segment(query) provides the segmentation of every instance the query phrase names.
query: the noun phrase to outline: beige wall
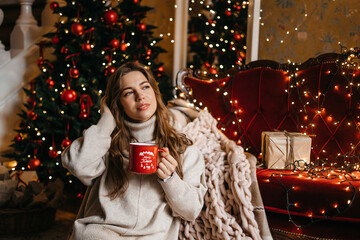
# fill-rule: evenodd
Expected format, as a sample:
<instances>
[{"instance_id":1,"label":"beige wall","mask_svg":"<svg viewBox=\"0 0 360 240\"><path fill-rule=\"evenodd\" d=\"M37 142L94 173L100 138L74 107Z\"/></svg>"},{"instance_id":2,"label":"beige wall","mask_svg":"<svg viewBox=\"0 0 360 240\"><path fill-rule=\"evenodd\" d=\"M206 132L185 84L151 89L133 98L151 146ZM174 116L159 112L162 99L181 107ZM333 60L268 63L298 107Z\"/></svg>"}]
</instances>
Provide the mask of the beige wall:
<instances>
[{"instance_id":1,"label":"beige wall","mask_svg":"<svg viewBox=\"0 0 360 240\"><path fill-rule=\"evenodd\" d=\"M147 6L154 8L153 10L149 11L146 19L146 23L151 24L157 27L154 31L154 36L158 38L160 34L164 34L163 39L158 45L163 48L167 51L167 53L163 53L159 55L159 61L163 62L165 66L165 71L169 77L170 82L173 78L173 46L174 44L170 41L174 39L174 21L170 22L169 19L172 18L174 19L175 14L175 10L174 6L175 4L175 0L166 1L162 0L143 0L141 3L142 5ZM172 34L169 36L165 35L170 32Z\"/></svg>"},{"instance_id":2,"label":"beige wall","mask_svg":"<svg viewBox=\"0 0 360 240\"><path fill-rule=\"evenodd\" d=\"M293 62L301 63L307 60L308 58L317 56L323 53L332 52L341 52L338 42L349 48L360 46L360 0L261 0L261 19L259 43L259 59L268 59L280 62L285 62L289 59Z\"/></svg>"}]
</instances>

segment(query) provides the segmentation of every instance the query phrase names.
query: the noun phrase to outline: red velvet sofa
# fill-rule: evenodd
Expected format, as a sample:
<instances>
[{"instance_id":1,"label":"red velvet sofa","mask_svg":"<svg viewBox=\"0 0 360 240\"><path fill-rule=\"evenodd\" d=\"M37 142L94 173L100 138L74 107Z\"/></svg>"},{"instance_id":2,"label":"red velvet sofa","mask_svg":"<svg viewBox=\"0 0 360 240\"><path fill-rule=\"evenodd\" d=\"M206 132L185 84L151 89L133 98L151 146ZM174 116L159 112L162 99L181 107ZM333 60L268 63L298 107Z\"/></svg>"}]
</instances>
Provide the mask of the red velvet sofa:
<instances>
[{"instance_id":1,"label":"red velvet sofa","mask_svg":"<svg viewBox=\"0 0 360 240\"><path fill-rule=\"evenodd\" d=\"M301 64L290 63L282 64L276 62L264 60L252 62L241 68L234 68L221 75L212 75L208 73L186 69L179 72L177 79L178 83L178 96L194 103L197 107L208 110L218 121L218 128L227 136L259 159L259 167L257 171L257 177L272 234L280 233L290 235L292 239L330 238L335 239L360 239L360 199L359 195L360 185L359 161L360 137L360 71L358 67L358 51L351 51L340 54L330 53L309 60ZM305 170L270 170L263 167L261 156L261 132L274 130L305 133L312 136L311 162Z\"/></svg>"}]
</instances>

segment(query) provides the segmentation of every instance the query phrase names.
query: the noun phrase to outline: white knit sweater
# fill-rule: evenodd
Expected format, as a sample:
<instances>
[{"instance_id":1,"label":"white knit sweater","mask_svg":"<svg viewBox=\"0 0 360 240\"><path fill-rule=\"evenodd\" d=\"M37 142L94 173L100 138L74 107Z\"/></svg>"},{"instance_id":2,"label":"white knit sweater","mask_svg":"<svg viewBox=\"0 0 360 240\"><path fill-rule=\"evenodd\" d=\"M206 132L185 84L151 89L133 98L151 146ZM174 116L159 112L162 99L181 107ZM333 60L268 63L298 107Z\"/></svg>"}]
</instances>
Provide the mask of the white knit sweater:
<instances>
[{"instance_id":1,"label":"white knit sweater","mask_svg":"<svg viewBox=\"0 0 360 240\"><path fill-rule=\"evenodd\" d=\"M147 175L140 175L129 173L129 186L125 193L113 200L106 196L112 188L105 185L105 179L107 172L107 154L111 141L110 135L115 126L114 120L111 114L105 112L98 123L85 130L83 136L72 143L62 154L62 163L71 173L89 187L73 227L73 231L70 239L83 240L97 240L138 239L165 240L178 239L180 223L180 218L187 220L194 220L202 209L204 195L207 189L205 181L204 168L204 159L197 146L189 146L183 155L183 180L175 173L165 182L159 180L155 174ZM139 142L154 142L153 136L156 120L154 116L145 123L126 123ZM124 157L124 168L128 168L128 159Z\"/></svg>"}]
</instances>

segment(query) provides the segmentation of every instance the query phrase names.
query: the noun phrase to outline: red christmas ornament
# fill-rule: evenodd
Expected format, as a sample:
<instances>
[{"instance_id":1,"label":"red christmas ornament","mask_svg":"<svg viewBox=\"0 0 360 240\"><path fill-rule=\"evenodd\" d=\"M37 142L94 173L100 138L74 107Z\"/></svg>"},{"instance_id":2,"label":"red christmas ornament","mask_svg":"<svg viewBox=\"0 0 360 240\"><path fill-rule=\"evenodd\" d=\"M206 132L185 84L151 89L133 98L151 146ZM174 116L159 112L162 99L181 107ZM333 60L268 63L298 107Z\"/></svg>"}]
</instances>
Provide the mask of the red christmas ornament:
<instances>
[{"instance_id":1,"label":"red christmas ornament","mask_svg":"<svg viewBox=\"0 0 360 240\"><path fill-rule=\"evenodd\" d=\"M67 54L68 53L68 49L63 46L64 47L62 47L60 52L63 54Z\"/></svg>"},{"instance_id":2,"label":"red christmas ornament","mask_svg":"<svg viewBox=\"0 0 360 240\"><path fill-rule=\"evenodd\" d=\"M60 42L60 38L59 40L58 36L53 36L52 40L52 44L55 45L59 43Z\"/></svg>"},{"instance_id":3,"label":"red christmas ornament","mask_svg":"<svg viewBox=\"0 0 360 240\"><path fill-rule=\"evenodd\" d=\"M74 67L70 69L69 72L69 76L73 78L78 78L79 76L79 70L76 68Z\"/></svg>"},{"instance_id":4,"label":"red christmas ornament","mask_svg":"<svg viewBox=\"0 0 360 240\"><path fill-rule=\"evenodd\" d=\"M225 15L227 16L231 16L231 11L227 11L229 10L225 11Z\"/></svg>"},{"instance_id":5,"label":"red christmas ornament","mask_svg":"<svg viewBox=\"0 0 360 240\"><path fill-rule=\"evenodd\" d=\"M121 43L120 48L121 51L125 52L128 46L126 43Z\"/></svg>"},{"instance_id":6,"label":"red christmas ornament","mask_svg":"<svg viewBox=\"0 0 360 240\"><path fill-rule=\"evenodd\" d=\"M240 56L243 58L245 58L245 56L246 56L244 52L240 52Z\"/></svg>"},{"instance_id":7,"label":"red christmas ornament","mask_svg":"<svg viewBox=\"0 0 360 240\"><path fill-rule=\"evenodd\" d=\"M192 43L194 43L198 41L198 37L194 35L192 35L188 37L188 41Z\"/></svg>"},{"instance_id":8,"label":"red christmas ornament","mask_svg":"<svg viewBox=\"0 0 360 240\"><path fill-rule=\"evenodd\" d=\"M234 36L234 40L238 41L239 40L241 39L241 35L237 33L235 33Z\"/></svg>"},{"instance_id":9,"label":"red christmas ornament","mask_svg":"<svg viewBox=\"0 0 360 240\"><path fill-rule=\"evenodd\" d=\"M110 68L109 66L105 72L105 76L108 76L109 74L109 76L115 72L116 70L117 69L113 66L110 66Z\"/></svg>"},{"instance_id":10,"label":"red christmas ornament","mask_svg":"<svg viewBox=\"0 0 360 240\"><path fill-rule=\"evenodd\" d=\"M35 120L37 118L37 114L34 112L32 111L34 110L29 110L31 111L28 111L27 115L30 120Z\"/></svg>"},{"instance_id":11,"label":"red christmas ornament","mask_svg":"<svg viewBox=\"0 0 360 240\"><path fill-rule=\"evenodd\" d=\"M145 31L146 29L146 24L142 23L138 25L138 29L141 31Z\"/></svg>"},{"instance_id":12,"label":"red christmas ornament","mask_svg":"<svg viewBox=\"0 0 360 240\"><path fill-rule=\"evenodd\" d=\"M120 41L117 39L112 39L110 42L111 47L114 48L118 48L120 45Z\"/></svg>"},{"instance_id":13,"label":"red christmas ornament","mask_svg":"<svg viewBox=\"0 0 360 240\"><path fill-rule=\"evenodd\" d=\"M50 6L49 6L52 11L53 11L59 7L59 6L58 2L54 1L50 3Z\"/></svg>"},{"instance_id":14,"label":"red christmas ornament","mask_svg":"<svg viewBox=\"0 0 360 240\"><path fill-rule=\"evenodd\" d=\"M58 154L56 150L50 150L49 153L49 157L53 158L57 158L59 154Z\"/></svg>"},{"instance_id":15,"label":"red christmas ornament","mask_svg":"<svg viewBox=\"0 0 360 240\"><path fill-rule=\"evenodd\" d=\"M164 71L164 67L162 66L161 65L158 69L158 71L163 72Z\"/></svg>"},{"instance_id":16,"label":"red christmas ornament","mask_svg":"<svg viewBox=\"0 0 360 240\"><path fill-rule=\"evenodd\" d=\"M41 163L39 159L35 156L32 160L31 158L30 160L27 167L31 170L35 170L39 167Z\"/></svg>"},{"instance_id":17,"label":"red christmas ornament","mask_svg":"<svg viewBox=\"0 0 360 240\"><path fill-rule=\"evenodd\" d=\"M76 101L77 97L77 95L75 91L71 89L67 89L62 92L61 97L62 102L66 105L67 104L69 104Z\"/></svg>"},{"instance_id":18,"label":"red christmas ornament","mask_svg":"<svg viewBox=\"0 0 360 240\"><path fill-rule=\"evenodd\" d=\"M139 0L133 0L134 3L137 4L139 3Z\"/></svg>"},{"instance_id":19,"label":"red christmas ornament","mask_svg":"<svg viewBox=\"0 0 360 240\"><path fill-rule=\"evenodd\" d=\"M147 55L150 56L151 56L152 52L151 49L148 49L147 51Z\"/></svg>"},{"instance_id":20,"label":"red christmas ornament","mask_svg":"<svg viewBox=\"0 0 360 240\"><path fill-rule=\"evenodd\" d=\"M104 16L104 18L106 22L106 23L110 24L114 24L118 21L118 17L117 13L113 10L110 10L106 12Z\"/></svg>"},{"instance_id":21,"label":"red christmas ornament","mask_svg":"<svg viewBox=\"0 0 360 240\"><path fill-rule=\"evenodd\" d=\"M14 138L15 143L16 142L20 142L22 139L21 135L19 134L17 134Z\"/></svg>"},{"instance_id":22,"label":"red christmas ornament","mask_svg":"<svg viewBox=\"0 0 360 240\"><path fill-rule=\"evenodd\" d=\"M67 146L71 145L72 141L66 137L62 142L61 144L62 148L66 148Z\"/></svg>"},{"instance_id":23,"label":"red christmas ornament","mask_svg":"<svg viewBox=\"0 0 360 240\"><path fill-rule=\"evenodd\" d=\"M51 88L55 85L55 83L52 78L48 78L50 79L46 79L48 80L46 81L50 89Z\"/></svg>"},{"instance_id":24,"label":"red christmas ornament","mask_svg":"<svg viewBox=\"0 0 360 240\"><path fill-rule=\"evenodd\" d=\"M84 27L79 23L76 22L72 24L71 27L71 32L75 35L79 36L83 34L84 30Z\"/></svg>"},{"instance_id":25,"label":"red christmas ornament","mask_svg":"<svg viewBox=\"0 0 360 240\"><path fill-rule=\"evenodd\" d=\"M217 70L215 68L211 68L210 67L209 72L214 75L215 74L217 74Z\"/></svg>"},{"instance_id":26,"label":"red christmas ornament","mask_svg":"<svg viewBox=\"0 0 360 240\"><path fill-rule=\"evenodd\" d=\"M90 43L84 43L82 46L82 50L86 52L87 52L91 51L92 48Z\"/></svg>"}]
</instances>

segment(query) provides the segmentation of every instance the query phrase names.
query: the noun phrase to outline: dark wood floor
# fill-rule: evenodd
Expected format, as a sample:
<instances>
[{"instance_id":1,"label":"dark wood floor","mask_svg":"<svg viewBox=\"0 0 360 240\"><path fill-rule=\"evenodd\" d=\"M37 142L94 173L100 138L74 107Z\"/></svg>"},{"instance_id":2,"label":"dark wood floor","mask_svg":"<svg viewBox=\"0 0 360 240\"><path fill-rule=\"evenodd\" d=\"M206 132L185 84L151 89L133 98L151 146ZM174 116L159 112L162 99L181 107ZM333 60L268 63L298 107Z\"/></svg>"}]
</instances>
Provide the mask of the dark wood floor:
<instances>
[{"instance_id":1,"label":"dark wood floor","mask_svg":"<svg viewBox=\"0 0 360 240\"><path fill-rule=\"evenodd\" d=\"M76 216L76 214L75 213L59 209L56 212L55 222L54 223L49 229L44 231L40 233L32 234L27 234L27 236L1 236L0 234L0 239L3 240L66 240L69 232L71 230L73 222Z\"/></svg>"}]
</instances>

